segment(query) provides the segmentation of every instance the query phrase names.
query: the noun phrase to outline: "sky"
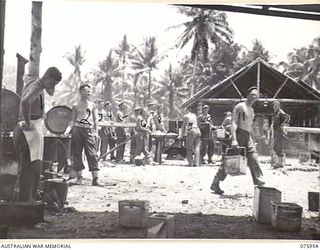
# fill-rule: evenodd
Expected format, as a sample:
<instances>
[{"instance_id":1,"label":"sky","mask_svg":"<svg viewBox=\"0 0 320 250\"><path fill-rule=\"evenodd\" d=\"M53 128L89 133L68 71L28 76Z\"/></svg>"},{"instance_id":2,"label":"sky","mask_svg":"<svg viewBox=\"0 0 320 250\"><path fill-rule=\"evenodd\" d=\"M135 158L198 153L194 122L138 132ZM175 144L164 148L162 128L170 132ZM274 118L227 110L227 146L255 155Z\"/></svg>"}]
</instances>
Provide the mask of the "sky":
<instances>
[{"instance_id":1,"label":"sky","mask_svg":"<svg viewBox=\"0 0 320 250\"><path fill-rule=\"evenodd\" d=\"M63 72L63 78L67 78L72 71L71 67L64 56L69 52L73 52L75 46L80 44L85 52L86 61L81 69L85 73L97 68L98 62L103 60L107 55L110 49L118 46L125 34L127 34L128 42L139 46L142 42L144 37L151 36L156 36L160 54L168 53L169 57L160 65L160 69L168 67L169 63L175 65L178 59L190 51L190 46L179 52L171 49L183 29L166 29L170 27L188 20L185 16L178 14L175 7L159 3L112 3L104 1L72 1L44 0L42 8L42 47L40 73L44 72L49 66L56 66ZM249 49L252 47L252 41L256 38L262 42L266 49L272 53L272 62L278 62L286 59L286 55L295 48L309 45L314 38L320 35L320 22L286 18L273 17L227 12L228 21L234 32L234 41L245 46ZM31 29L31 0L6 0L5 38L5 64L16 66L16 53L20 53L24 58L29 58Z\"/></svg>"}]
</instances>

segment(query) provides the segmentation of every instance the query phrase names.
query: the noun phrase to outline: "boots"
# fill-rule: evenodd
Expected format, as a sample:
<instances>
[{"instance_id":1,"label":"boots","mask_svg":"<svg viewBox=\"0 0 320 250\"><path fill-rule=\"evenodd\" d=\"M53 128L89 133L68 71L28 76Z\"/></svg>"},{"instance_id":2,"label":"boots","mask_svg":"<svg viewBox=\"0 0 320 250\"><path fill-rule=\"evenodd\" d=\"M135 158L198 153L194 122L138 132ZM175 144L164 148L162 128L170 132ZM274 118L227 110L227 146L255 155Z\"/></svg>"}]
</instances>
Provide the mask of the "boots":
<instances>
[{"instance_id":1,"label":"boots","mask_svg":"<svg viewBox=\"0 0 320 250\"><path fill-rule=\"evenodd\" d=\"M101 187L105 186L101 184L98 182L98 171L92 171L92 175L93 179L92 182L92 186L97 186Z\"/></svg>"},{"instance_id":2,"label":"boots","mask_svg":"<svg viewBox=\"0 0 320 250\"><path fill-rule=\"evenodd\" d=\"M222 194L225 192L220 188L219 184L220 182L219 173L218 175L219 171L214 178L214 179L211 185L210 189L213 191L214 191L215 194Z\"/></svg>"},{"instance_id":3,"label":"boots","mask_svg":"<svg viewBox=\"0 0 320 250\"><path fill-rule=\"evenodd\" d=\"M284 160L285 160L283 156L279 156L278 159L277 163L273 166L274 169L283 168L284 166Z\"/></svg>"},{"instance_id":4,"label":"boots","mask_svg":"<svg viewBox=\"0 0 320 250\"><path fill-rule=\"evenodd\" d=\"M83 183L82 171L78 171L77 174L77 179L76 184L78 185L82 185Z\"/></svg>"},{"instance_id":5,"label":"boots","mask_svg":"<svg viewBox=\"0 0 320 250\"><path fill-rule=\"evenodd\" d=\"M210 188L213 192L214 191L215 194L222 194L225 192L220 188L219 183L220 182L213 182Z\"/></svg>"}]
</instances>

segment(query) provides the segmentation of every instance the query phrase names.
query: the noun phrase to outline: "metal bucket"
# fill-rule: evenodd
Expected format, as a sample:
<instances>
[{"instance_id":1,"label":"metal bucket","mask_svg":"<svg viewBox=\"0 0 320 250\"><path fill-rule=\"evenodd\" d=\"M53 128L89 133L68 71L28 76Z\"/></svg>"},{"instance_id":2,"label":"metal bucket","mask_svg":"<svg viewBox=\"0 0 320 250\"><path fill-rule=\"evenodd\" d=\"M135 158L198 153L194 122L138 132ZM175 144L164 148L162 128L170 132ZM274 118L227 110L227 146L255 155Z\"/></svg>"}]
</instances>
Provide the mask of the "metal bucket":
<instances>
[{"instance_id":1,"label":"metal bucket","mask_svg":"<svg viewBox=\"0 0 320 250\"><path fill-rule=\"evenodd\" d=\"M271 201L272 207L272 216L271 221L272 227L280 231L300 231L301 227L302 207L294 203L289 203L275 202Z\"/></svg>"},{"instance_id":2,"label":"metal bucket","mask_svg":"<svg viewBox=\"0 0 320 250\"><path fill-rule=\"evenodd\" d=\"M11 200L13 196L13 194L15 183L17 178L18 170L18 164L13 154L9 152L3 152L2 154L1 152L0 171L0 199L5 200Z\"/></svg>"},{"instance_id":3,"label":"metal bucket","mask_svg":"<svg viewBox=\"0 0 320 250\"><path fill-rule=\"evenodd\" d=\"M65 204L67 200L68 188L68 183L60 179L49 179L44 182L44 190L45 194L51 194L49 193L53 190L55 190L58 196L61 203L64 204Z\"/></svg>"},{"instance_id":4,"label":"metal bucket","mask_svg":"<svg viewBox=\"0 0 320 250\"><path fill-rule=\"evenodd\" d=\"M137 228L143 228L147 226L148 219L149 215L149 201L143 200L123 200L118 202L119 210L119 224L120 226Z\"/></svg>"},{"instance_id":5,"label":"metal bucket","mask_svg":"<svg viewBox=\"0 0 320 250\"><path fill-rule=\"evenodd\" d=\"M246 149L243 147L240 147L236 148L227 148L226 151L226 155L224 156L225 166L225 170L226 174L233 176L241 175L245 175L246 174L247 162L246 153Z\"/></svg>"}]
</instances>

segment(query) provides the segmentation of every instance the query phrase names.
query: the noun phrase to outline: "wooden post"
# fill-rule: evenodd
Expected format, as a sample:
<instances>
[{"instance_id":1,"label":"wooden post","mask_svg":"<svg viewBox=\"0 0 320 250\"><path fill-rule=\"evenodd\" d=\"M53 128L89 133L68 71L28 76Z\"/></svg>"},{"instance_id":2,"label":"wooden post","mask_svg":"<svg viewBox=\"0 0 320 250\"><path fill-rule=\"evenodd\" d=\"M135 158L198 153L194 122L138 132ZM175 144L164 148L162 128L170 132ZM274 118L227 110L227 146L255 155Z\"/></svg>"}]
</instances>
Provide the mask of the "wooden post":
<instances>
[{"instance_id":1,"label":"wooden post","mask_svg":"<svg viewBox=\"0 0 320 250\"><path fill-rule=\"evenodd\" d=\"M1 109L1 105L2 97L1 99L2 93L2 87L3 71L3 67L4 61L3 63L4 53L4 37L5 19L5 7L6 1L4 0L0 0L0 163L1 161L2 143L2 122Z\"/></svg>"},{"instance_id":2,"label":"wooden post","mask_svg":"<svg viewBox=\"0 0 320 250\"><path fill-rule=\"evenodd\" d=\"M260 60L258 60L257 69L257 83L258 97L260 97L260 72L261 74L260 70L261 72L261 66L260 68L261 64Z\"/></svg>"},{"instance_id":3,"label":"wooden post","mask_svg":"<svg viewBox=\"0 0 320 250\"><path fill-rule=\"evenodd\" d=\"M16 93L20 96L21 96L23 87L24 86L23 77L23 76L25 72L25 64L28 63L28 60L22 56L18 53L17 52L16 56L18 60L17 63L17 70L16 87Z\"/></svg>"},{"instance_id":4,"label":"wooden post","mask_svg":"<svg viewBox=\"0 0 320 250\"><path fill-rule=\"evenodd\" d=\"M33 76L34 77L39 77L39 70L41 49L41 44L42 22L42 2L33 1L32 4L32 19L31 38L31 42L29 64L29 75Z\"/></svg>"}]
</instances>

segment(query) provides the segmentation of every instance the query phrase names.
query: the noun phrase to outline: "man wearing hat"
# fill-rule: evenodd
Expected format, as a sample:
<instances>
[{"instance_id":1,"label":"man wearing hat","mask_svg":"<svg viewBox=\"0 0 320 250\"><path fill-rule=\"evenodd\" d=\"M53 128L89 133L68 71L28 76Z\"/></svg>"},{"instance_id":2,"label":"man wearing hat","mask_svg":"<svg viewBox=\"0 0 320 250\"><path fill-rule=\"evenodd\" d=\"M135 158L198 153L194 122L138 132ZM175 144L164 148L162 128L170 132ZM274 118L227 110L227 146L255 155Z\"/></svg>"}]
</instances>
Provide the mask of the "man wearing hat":
<instances>
[{"instance_id":1,"label":"man wearing hat","mask_svg":"<svg viewBox=\"0 0 320 250\"><path fill-rule=\"evenodd\" d=\"M107 140L108 142L106 127L100 127L98 130L98 134L100 138L100 144L98 150L99 152L100 150L100 156L104 155L107 151ZM99 100L98 103L97 111L98 113L98 122L102 122L106 121L106 113L104 108L104 104L103 100ZM105 156L101 159L106 160L106 156Z\"/></svg>"},{"instance_id":2,"label":"man wearing hat","mask_svg":"<svg viewBox=\"0 0 320 250\"><path fill-rule=\"evenodd\" d=\"M131 140L130 145L130 163L134 163L134 159L136 155L136 145L137 147L136 139L134 136ZM141 106L136 106L134 110L134 112L129 118L131 123L137 123L137 119L140 114L140 112L142 108ZM130 135L131 137L137 134L137 130L135 127L130 129Z\"/></svg>"},{"instance_id":3,"label":"man wearing hat","mask_svg":"<svg viewBox=\"0 0 320 250\"><path fill-rule=\"evenodd\" d=\"M208 113L209 111L209 106L207 105L203 105L202 109L202 113L199 118L200 127L201 135L201 164L206 164L204 157L207 153L208 157L208 163L213 163L212 158L214 148L214 144L212 136L212 129L214 129L214 127L212 121L212 116Z\"/></svg>"},{"instance_id":4,"label":"man wearing hat","mask_svg":"<svg viewBox=\"0 0 320 250\"><path fill-rule=\"evenodd\" d=\"M125 102L120 102L118 106L119 108L119 109L116 114L116 121L120 123L124 123L128 115L126 115L127 110ZM126 140L126 132L124 127L116 127L115 132L116 130L116 137L117 135L116 144L118 145ZM125 143L116 150L116 162L119 163L123 163L124 161Z\"/></svg>"},{"instance_id":5,"label":"man wearing hat","mask_svg":"<svg viewBox=\"0 0 320 250\"><path fill-rule=\"evenodd\" d=\"M247 94L247 98L245 102L238 103L233 110L231 128L231 135L232 139L231 144L232 147L245 147L246 151L246 156L248 161L248 165L251 173L254 185L262 186L266 183L262 179L263 174L260 168L257 155L254 141L252 135L253 131L254 111L252 107L253 103L258 100L258 90L255 86L248 89ZM226 177L224 162L223 162L217 173L214 178L211 188L216 194L223 194L224 192L219 185L220 181L223 181Z\"/></svg>"},{"instance_id":6,"label":"man wearing hat","mask_svg":"<svg viewBox=\"0 0 320 250\"><path fill-rule=\"evenodd\" d=\"M284 133L283 127L289 124L290 118L290 116L284 112L281 108L280 102L276 100L272 103L272 107L274 112L273 120L271 125L270 128L269 136L273 141L273 149L277 156L277 163L272 167L275 168L282 168L284 165L285 157L283 152L283 148L285 144L286 140L285 131Z\"/></svg>"},{"instance_id":7,"label":"man wearing hat","mask_svg":"<svg viewBox=\"0 0 320 250\"><path fill-rule=\"evenodd\" d=\"M147 117L146 119L147 123L147 127L149 128L151 132L154 132L156 129L154 121L155 113L156 102L152 99L149 99L146 104L147 106L147 110L145 110ZM147 135L148 139L148 143L149 151L153 151L152 150L153 143L151 135Z\"/></svg>"},{"instance_id":8,"label":"man wearing hat","mask_svg":"<svg viewBox=\"0 0 320 250\"><path fill-rule=\"evenodd\" d=\"M147 134L148 134L152 133L150 129L148 129L147 122L146 120L148 115L146 111L142 108L138 107L134 110L137 116L136 121L136 133L137 131L136 144L135 157L140 156L142 152L143 153L148 163L150 163L152 154L150 152L147 148L147 142L148 142L147 138Z\"/></svg>"},{"instance_id":9,"label":"man wearing hat","mask_svg":"<svg viewBox=\"0 0 320 250\"><path fill-rule=\"evenodd\" d=\"M189 168L194 166L197 167L200 165L200 154L201 138L201 134L200 130L198 126L198 120L196 115L193 111L191 107L187 107L187 112L188 113L183 116L183 123L181 129L181 133L178 137L178 139L181 139L185 134L186 132L186 144L187 158Z\"/></svg>"},{"instance_id":10,"label":"man wearing hat","mask_svg":"<svg viewBox=\"0 0 320 250\"><path fill-rule=\"evenodd\" d=\"M115 147L115 138L116 136L115 131L113 127L108 127L106 128L107 140L107 150L109 146L109 150L110 150ZM104 107L106 114L106 121L111 122L115 121L114 120L114 117L111 102L107 101L104 105ZM110 154L110 160L115 160L115 155L113 150Z\"/></svg>"}]
</instances>

